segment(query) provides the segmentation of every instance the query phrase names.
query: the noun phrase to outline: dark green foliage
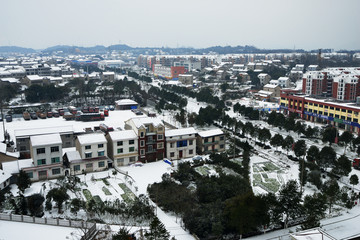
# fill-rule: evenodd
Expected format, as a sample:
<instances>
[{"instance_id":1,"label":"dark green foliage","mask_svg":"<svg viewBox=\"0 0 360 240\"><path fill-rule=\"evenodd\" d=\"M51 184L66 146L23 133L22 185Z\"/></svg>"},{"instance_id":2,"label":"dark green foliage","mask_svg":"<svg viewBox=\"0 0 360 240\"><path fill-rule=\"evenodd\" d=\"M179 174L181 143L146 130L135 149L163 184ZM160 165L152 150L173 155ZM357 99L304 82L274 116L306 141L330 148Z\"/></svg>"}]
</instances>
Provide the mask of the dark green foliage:
<instances>
[{"instance_id":1,"label":"dark green foliage","mask_svg":"<svg viewBox=\"0 0 360 240\"><path fill-rule=\"evenodd\" d=\"M156 217L155 216L150 224L150 228L149 231L145 233L145 235L146 239L151 240L168 240L170 239L170 235L168 231L166 229L163 223Z\"/></svg>"},{"instance_id":2,"label":"dark green foliage","mask_svg":"<svg viewBox=\"0 0 360 240\"><path fill-rule=\"evenodd\" d=\"M319 158L318 165L322 168L326 167L333 166L336 160L336 153L332 147L328 146L324 146L320 152L320 156Z\"/></svg>"},{"instance_id":3,"label":"dark green foliage","mask_svg":"<svg viewBox=\"0 0 360 240\"><path fill-rule=\"evenodd\" d=\"M266 141L270 140L271 138L271 134L269 130L270 129L264 128L260 129L259 129L258 133L258 137L260 141L264 143Z\"/></svg>"},{"instance_id":4,"label":"dark green foliage","mask_svg":"<svg viewBox=\"0 0 360 240\"><path fill-rule=\"evenodd\" d=\"M19 206L20 214L23 215L27 215L28 211L28 206L26 198L22 195L21 194L19 201Z\"/></svg>"},{"instance_id":5,"label":"dark green foliage","mask_svg":"<svg viewBox=\"0 0 360 240\"><path fill-rule=\"evenodd\" d=\"M0 97L1 101L6 101L6 102L10 101L10 99L15 97L19 89L20 85L18 84L11 84L7 82L2 82L1 80L0 85Z\"/></svg>"},{"instance_id":6,"label":"dark green foliage","mask_svg":"<svg viewBox=\"0 0 360 240\"><path fill-rule=\"evenodd\" d=\"M29 186L30 188L31 183L30 179L26 172L25 172L22 170L20 170L19 175L17 181L17 185L19 190L21 194L24 194L24 192Z\"/></svg>"},{"instance_id":7,"label":"dark green foliage","mask_svg":"<svg viewBox=\"0 0 360 240\"><path fill-rule=\"evenodd\" d=\"M277 133L278 134L276 134L271 138L270 143L271 145L276 147L276 149L280 146L284 145L283 144L284 139L283 136Z\"/></svg>"},{"instance_id":8,"label":"dark green foliage","mask_svg":"<svg viewBox=\"0 0 360 240\"><path fill-rule=\"evenodd\" d=\"M321 172L318 170L313 170L308 173L307 178L308 182L312 183L313 184L319 189L321 189L322 185Z\"/></svg>"},{"instance_id":9,"label":"dark green foliage","mask_svg":"<svg viewBox=\"0 0 360 240\"><path fill-rule=\"evenodd\" d=\"M337 132L336 128L332 127L330 128L326 128L323 132L322 136L322 140L324 143L329 142L330 146L331 146L332 143L334 143L337 133Z\"/></svg>"},{"instance_id":10,"label":"dark green foliage","mask_svg":"<svg viewBox=\"0 0 360 240\"><path fill-rule=\"evenodd\" d=\"M28 208L31 216L40 217L42 217L44 213L43 212L43 204L44 200L45 200L43 196L39 194L34 194L28 197L27 196Z\"/></svg>"},{"instance_id":11,"label":"dark green foliage","mask_svg":"<svg viewBox=\"0 0 360 240\"><path fill-rule=\"evenodd\" d=\"M4 193L0 190L0 210L4 201L5 201L5 197Z\"/></svg>"},{"instance_id":12,"label":"dark green foliage","mask_svg":"<svg viewBox=\"0 0 360 240\"><path fill-rule=\"evenodd\" d=\"M129 240L130 232L129 230L124 227L120 227L119 231L114 235L112 236L112 240Z\"/></svg>"},{"instance_id":13,"label":"dark green foliage","mask_svg":"<svg viewBox=\"0 0 360 240\"><path fill-rule=\"evenodd\" d=\"M301 200L301 192L299 191L299 187L296 181L295 180L291 180L282 186L279 192L278 202L279 202L279 211L285 213L285 226L286 228L289 220L289 219L293 219L301 215L302 211Z\"/></svg>"},{"instance_id":14,"label":"dark green foliage","mask_svg":"<svg viewBox=\"0 0 360 240\"><path fill-rule=\"evenodd\" d=\"M304 140L299 140L295 143L294 148L294 152L297 157L300 157L305 155L306 153L306 144Z\"/></svg>"},{"instance_id":15,"label":"dark green foliage","mask_svg":"<svg viewBox=\"0 0 360 240\"><path fill-rule=\"evenodd\" d=\"M221 109L216 109L210 106L205 107L207 108L200 108L198 115L195 120L195 123L198 125L202 126L206 124L210 125L211 124L216 120L217 120L221 117L222 113Z\"/></svg>"},{"instance_id":16,"label":"dark green foliage","mask_svg":"<svg viewBox=\"0 0 360 240\"><path fill-rule=\"evenodd\" d=\"M320 153L318 147L314 145L313 145L308 149L306 158L308 162L313 162L318 161L320 155L318 154Z\"/></svg>"},{"instance_id":17,"label":"dark green foliage","mask_svg":"<svg viewBox=\"0 0 360 240\"><path fill-rule=\"evenodd\" d=\"M289 135L287 135L284 139L282 146L282 147L288 151L291 150L294 143L294 139Z\"/></svg>"},{"instance_id":18,"label":"dark green foliage","mask_svg":"<svg viewBox=\"0 0 360 240\"><path fill-rule=\"evenodd\" d=\"M351 162L346 155L342 155L335 161L334 166L334 167L332 170L333 173L337 175L344 176L348 176L352 169L352 164Z\"/></svg>"},{"instance_id":19,"label":"dark green foliage","mask_svg":"<svg viewBox=\"0 0 360 240\"><path fill-rule=\"evenodd\" d=\"M51 201L52 200L57 203L56 204L58 209L58 213L61 213L62 211L62 204L70 198L68 194L66 193L66 189L64 188L52 188L48 193L46 197L47 201Z\"/></svg>"},{"instance_id":20,"label":"dark green foliage","mask_svg":"<svg viewBox=\"0 0 360 240\"><path fill-rule=\"evenodd\" d=\"M308 170L306 168L306 164L304 160L300 160L299 163L299 174L300 184L303 186L307 183L308 179Z\"/></svg>"},{"instance_id":21,"label":"dark green foliage","mask_svg":"<svg viewBox=\"0 0 360 240\"><path fill-rule=\"evenodd\" d=\"M71 200L70 204L71 208L70 209L71 213L76 214L77 214L77 213L80 209L85 207L85 201L84 203L81 199L75 198Z\"/></svg>"},{"instance_id":22,"label":"dark green foliage","mask_svg":"<svg viewBox=\"0 0 360 240\"><path fill-rule=\"evenodd\" d=\"M53 84L41 86L42 85L33 84L35 85L31 85L28 89L25 90L26 101L34 103L35 102L47 102L56 101L62 99L68 95L69 90L65 87L55 87Z\"/></svg>"},{"instance_id":23,"label":"dark green foliage","mask_svg":"<svg viewBox=\"0 0 360 240\"><path fill-rule=\"evenodd\" d=\"M304 207L304 214L306 219L302 226L301 226L303 230L318 227L320 226L320 219L324 217L325 216L326 204L326 197L320 193L316 193L313 195L309 195L305 196L303 205Z\"/></svg>"},{"instance_id":24,"label":"dark green foliage","mask_svg":"<svg viewBox=\"0 0 360 240\"><path fill-rule=\"evenodd\" d=\"M340 189L338 184L336 180L334 179L330 179L324 183L322 188L322 192L326 197L329 208L329 213L331 213L332 205L339 199L340 195Z\"/></svg>"},{"instance_id":25,"label":"dark green foliage","mask_svg":"<svg viewBox=\"0 0 360 240\"><path fill-rule=\"evenodd\" d=\"M339 142L343 142L345 146L344 150L344 154L345 153L347 145L354 139L354 137L352 133L348 131L344 131L343 134L341 134L339 138Z\"/></svg>"},{"instance_id":26,"label":"dark green foliage","mask_svg":"<svg viewBox=\"0 0 360 240\"><path fill-rule=\"evenodd\" d=\"M260 196L254 196L252 192L237 196L226 201L225 214L228 223L227 225L232 229L236 230L240 235L254 231L258 228L268 224L270 220L265 200Z\"/></svg>"},{"instance_id":27,"label":"dark green foliage","mask_svg":"<svg viewBox=\"0 0 360 240\"><path fill-rule=\"evenodd\" d=\"M352 174L354 175L351 175L350 180L350 184L354 185L353 186L358 184L359 183L359 179L357 175L356 174Z\"/></svg>"}]
</instances>

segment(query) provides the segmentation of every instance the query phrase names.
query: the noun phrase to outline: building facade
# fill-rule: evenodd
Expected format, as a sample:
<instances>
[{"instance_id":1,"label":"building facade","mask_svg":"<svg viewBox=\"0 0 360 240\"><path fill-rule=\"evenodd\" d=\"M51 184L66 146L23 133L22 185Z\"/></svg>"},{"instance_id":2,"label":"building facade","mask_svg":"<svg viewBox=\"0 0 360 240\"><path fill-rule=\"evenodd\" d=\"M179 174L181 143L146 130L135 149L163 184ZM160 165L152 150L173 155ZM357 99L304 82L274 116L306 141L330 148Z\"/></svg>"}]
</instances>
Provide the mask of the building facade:
<instances>
[{"instance_id":1,"label":"building facade","mask_svg":"<svg viewBox=\"0 0 360 240\"><path fill-rule=\"evenodd\" d=\"M214 152L221 152L225 151L225 134L219 129L214 129L212 130L198 132L197 139L197 153L200 154L208 154Z\"/></svg>"},{"instance_id":2,"label":"building facade","mask_svg":"<svg viewBox=\"0 0 360 240\"><path fill-rule=\"evenodd\" d=\"M109 132L106 136L108 143L108 154L109 158L113 160L114 166L121 166L128 165L134 163L138 160L138 137L134 130L125 130L123 131L119 131Z\"/></svg>"},{"instance_id":3,"label":"building facade","mask_svg":"<svg viewBox=\"0 0 360 240\"><path fill-rule=\"evenodd\" d=\"M196 136L197 132L194 128L190 127L192 128L188 128L168 130L165 132L166 144L166 157L175 160L186 158L194 157L196 154Z\"/></svg>"}]
</instances>

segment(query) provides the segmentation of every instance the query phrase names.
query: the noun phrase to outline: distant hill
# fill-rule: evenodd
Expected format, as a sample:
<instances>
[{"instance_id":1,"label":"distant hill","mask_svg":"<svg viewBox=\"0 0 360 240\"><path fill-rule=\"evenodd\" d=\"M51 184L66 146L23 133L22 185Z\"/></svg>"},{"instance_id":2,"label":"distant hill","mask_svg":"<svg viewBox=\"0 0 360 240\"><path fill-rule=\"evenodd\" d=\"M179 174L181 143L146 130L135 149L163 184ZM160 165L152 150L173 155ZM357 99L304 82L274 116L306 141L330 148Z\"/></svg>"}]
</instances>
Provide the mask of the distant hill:
<instances>
[{"instance_id":1,"label":"distant hill","mask_svg":"<svg viewBox=\"0 0 360 240\"><path fill-rule=\"evenodd\" d=\"M62 45L58 45L56 46L50 47L43 50L42 51L43 53L60 52L71 54L84 53L100 53L108 51L107 50L105 46L99 45L92 47L84 47L74 46Z\"/></svg>"},{"instance_id":2,"label":"distant hill","mask_svg":"<svg viewBox=\"0 0 360 240\"><path fill-rule=\"evenodd\" d=\"M30 48L26 48L14 46L0 46L0 53L32 53L37 52L34 49Z\"/></svg>"}]
</instances>

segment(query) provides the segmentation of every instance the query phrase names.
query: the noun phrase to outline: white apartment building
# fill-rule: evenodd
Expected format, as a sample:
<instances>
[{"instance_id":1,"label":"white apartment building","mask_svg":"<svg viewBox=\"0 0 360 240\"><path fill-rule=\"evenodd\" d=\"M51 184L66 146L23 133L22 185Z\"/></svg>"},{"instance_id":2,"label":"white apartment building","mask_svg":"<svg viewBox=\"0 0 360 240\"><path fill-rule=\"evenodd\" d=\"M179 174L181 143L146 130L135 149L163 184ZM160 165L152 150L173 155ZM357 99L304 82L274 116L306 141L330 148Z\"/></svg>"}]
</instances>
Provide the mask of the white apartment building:
<instances>
[{"instance_id":1,"label":"white apartment building","mask_svg":"<svg viewBox=\"0 0 360 240\"><path fill-rule=\"evenodd\" d=\"M134 163L138 160L138 137L134 130L126 130L122 131L118 131L110 132L105 136L108 141L108 155L114 162L114 166L121 166L128 165Z\"/></svg>"},{"instance_id":2,"label":"white apartment building","mask_svg":"<svg viewBox=\"0 0 360 240\"><path fill-rule=\"evenodd\" d=\"M290 79L287 77L279 77L278 80L278 85L282 88L289 88L290 86Z\"/></svg>"},{"instance_id":3,"label":"white apartment building","mask_svg":"<svg viewBox=\"0 0 360 240\"><path fill-rule=\"evenodd\" d=\"M30 137L30 149L31 157L33 161L33 165L30 167L21 169L27 173L31 181L45 180L46 179L56 178L63 175L62 150L62 141L59 133L53 134L33 136Z\"/></svg>"},{"instance_id":4,"label":"white apartment building","mask_svg":"<svg viewBox=\"0 0 360 240\"><path fill-rule=\"evenodd\" d=\"M194 157L196 154L196 136L197 132L194 128L190 127L191 128L176 129L170 130L166 130L165 134L166 142L166 154L167 158L169 158L173 160L175 160Z\"/></svg>"}]
</instances>

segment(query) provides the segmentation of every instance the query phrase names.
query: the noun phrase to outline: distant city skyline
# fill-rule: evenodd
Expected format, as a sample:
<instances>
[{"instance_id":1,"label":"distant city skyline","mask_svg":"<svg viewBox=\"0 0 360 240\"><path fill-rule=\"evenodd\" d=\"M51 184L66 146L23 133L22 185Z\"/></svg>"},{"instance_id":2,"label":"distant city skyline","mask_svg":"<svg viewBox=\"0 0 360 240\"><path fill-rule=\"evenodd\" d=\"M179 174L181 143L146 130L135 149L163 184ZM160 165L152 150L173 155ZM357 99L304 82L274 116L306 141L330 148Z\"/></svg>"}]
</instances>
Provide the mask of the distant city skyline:
<instances>
[{"instance_id":1,"label":"distant city skyline","mask_svg":"<svg viewBox=\"0 0 360 240\"><path fill-rule=\"evenodd\" d=\"M321 48L356 50L360 49L360 29L357 25L360 21L360 16L357 12L360 8L360 0L318 0L314 1L306 0L225 0L221 1L209 0L203 0L174 2L163 0L146 1L138 0L122 2L115 0L67 0L59 1L37 0L30 1L22 0L3 0L1 4L2 12L0 16L0 46L16 46L41 49L57 45L70 45L86 47L101 45L107 46L117 44L124 44L134 47L185 47L204 48L218 45L223 46L251 45L261 49L291 49L295 48L309 50Z\"/></svg>"}]
</instances>

